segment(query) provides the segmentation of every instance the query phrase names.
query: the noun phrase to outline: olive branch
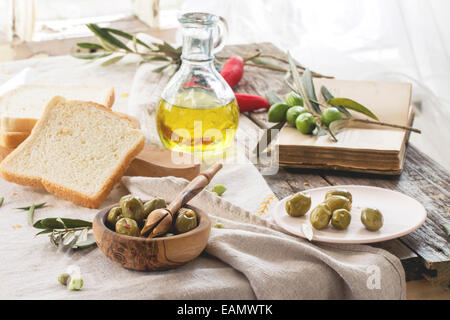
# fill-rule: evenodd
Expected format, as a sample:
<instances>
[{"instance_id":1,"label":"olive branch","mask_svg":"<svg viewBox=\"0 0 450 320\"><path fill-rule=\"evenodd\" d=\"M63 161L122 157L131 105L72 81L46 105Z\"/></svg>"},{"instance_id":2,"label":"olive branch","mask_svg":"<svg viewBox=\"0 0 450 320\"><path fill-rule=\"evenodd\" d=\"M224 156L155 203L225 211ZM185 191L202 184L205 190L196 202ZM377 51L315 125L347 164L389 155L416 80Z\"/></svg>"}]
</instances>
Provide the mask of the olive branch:
<instances>
[{"instance_id":1,"label":"olive branch","mask_svg":"<svg viewBox=\"0 0 450 320\"><path fill-rule=\"evenodd\" d=\"M72 56L79 59L92 60L102 60L101 66L109 66L121 60L127 55L138 55L141 59L140 63L155 62L160 62L163 64L153 69L153 72L159 73L171 67L171 74L180 68L181 60L182 46L175 47L164 41L162 43L156 42L147 43L137 38L137 36L117 29L109 28L103 28L95 24L88 24L86 25L99 41L95 43L87 42L81 42L77 43L77 52L73 53ZM244 65L254 67L281 72L287 72L290 70L273 62L276 62L286 65L290 64L287 59L271 54L267 54L256 48L256 52L247 57L244 57ZM215 56L215 66L220 72L223 63L231 57L223 56ZM307 69L297 62L296 67L301 74ZM313 72L313 77L332 78L318 73ZM126 44L123 40L131 41L131 44Z\"/></svg>"}]
</instances>

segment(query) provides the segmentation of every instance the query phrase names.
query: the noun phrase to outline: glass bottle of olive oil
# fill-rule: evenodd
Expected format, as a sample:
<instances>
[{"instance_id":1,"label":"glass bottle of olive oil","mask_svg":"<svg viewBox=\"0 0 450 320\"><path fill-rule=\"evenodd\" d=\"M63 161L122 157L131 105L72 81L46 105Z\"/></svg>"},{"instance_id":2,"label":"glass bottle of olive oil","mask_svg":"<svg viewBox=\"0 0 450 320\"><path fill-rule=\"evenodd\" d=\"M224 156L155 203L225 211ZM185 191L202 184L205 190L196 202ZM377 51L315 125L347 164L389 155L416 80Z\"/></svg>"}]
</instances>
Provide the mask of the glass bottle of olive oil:
<instances>
[{"instance_id":1,"label":"glass bottle of olive oil","mask_svg":"<svg viewBox=\"0 0 450 320\"><path fill-rule=\"evenodd\" d=\"M156 120L158 133L163 144L169 149L190 152L205 152L222 150L231 146L238 126L239 116L239 110L232 90L215 69L213 53L213 31L218 29L222 37L226 29L225 21L216 16L204 13L188 13L181 16L179 20L182 26L183 39L182 63L179 70L171 79L162 93L158 108ZM215 51L221 49L219 45L215 45ZM221 38L216 43L223 43Z\"/></svg>"}]
</instances>

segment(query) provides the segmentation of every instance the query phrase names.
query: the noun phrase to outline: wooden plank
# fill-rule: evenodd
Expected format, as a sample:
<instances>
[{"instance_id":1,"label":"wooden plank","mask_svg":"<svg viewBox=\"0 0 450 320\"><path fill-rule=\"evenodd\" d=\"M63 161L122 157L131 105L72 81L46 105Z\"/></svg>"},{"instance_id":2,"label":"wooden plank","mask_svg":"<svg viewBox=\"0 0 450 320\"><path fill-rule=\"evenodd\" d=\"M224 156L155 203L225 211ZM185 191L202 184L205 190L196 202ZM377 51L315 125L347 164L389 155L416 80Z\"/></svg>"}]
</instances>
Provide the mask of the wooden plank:
<instances>
[{"instance_id":1,"label":"wooden plank","mask_svg":"<svg viewBox=\"0 0 450 320\"><path fill-rule=\"evenodd\" d=\"M383 249L393 254L399 258L404 268L405 272L406 281L410 281L423 279L423 274L426 273L426 269L421 258L399 240L396 239L374 244L372 246Z\"/></svg>"}]
</instances>

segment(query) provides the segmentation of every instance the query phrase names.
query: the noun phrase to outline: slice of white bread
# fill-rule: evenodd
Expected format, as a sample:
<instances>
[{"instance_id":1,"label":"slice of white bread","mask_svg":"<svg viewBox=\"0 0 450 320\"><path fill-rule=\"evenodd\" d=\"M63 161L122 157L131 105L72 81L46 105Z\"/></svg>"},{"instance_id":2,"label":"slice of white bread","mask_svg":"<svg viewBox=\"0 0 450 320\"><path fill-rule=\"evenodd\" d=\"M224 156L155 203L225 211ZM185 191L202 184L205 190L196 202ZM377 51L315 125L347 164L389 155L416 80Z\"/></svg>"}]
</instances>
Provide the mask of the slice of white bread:
<instances>
[{"instance_id":1,"label":"slice of white bread","mask_svg":"<svg viewBox=\"0 0 450 320\"><path fill-rule=\"evenodd\" d=\"M89 85L91 86L66 86L44 85L36 85L24 85L6 93L0 99L0 126L4 132L30 132L42 114L47 103L55 96L61 96L69 100L92 101L110 108L114 101L114 91L113 87L107 86Z\"/></svg>"},{"instance_id":2,"label":"slice of white bread","mask_svg":"<svg viewBox=\"0 0 450 320\"><path fill-rule=\"evenodd\" d=\"M144 147L144 136L142 132L134 127L129 120L96 103L83 101L68 101L61 97L55 97L48 104L41 118L28 138L2 161L0 165L0 173L4 179L11 182L45 189L49 192L79 205L91 208L97 208L103 201L125 172L133 159Z\"/></svg>"},{"instance_id":3,"label":"slice of white bread","mask_svg":"<svg viewBox=\"0 0 450 320\"><path fill-rule=\"evenodd\" d=\"M2 130L0 130L0 146L7 148L15 148L23 142L30 134L29 132L5 132Z\"/></svg>"},{"instance_id":4,"label":"slice of white bread","mask_svg":"<svg viewBox=\"0 0 450 320\"><path fill-rule=\"evenodd\" d=\"M0 146L3 147L13 149L17 147L29 136L31 132L4 132L4 131L0 129ZM138 119L134 117L125 114L119 113L117 113L131 121L136 128L138 129L140 128L140 124Z\"/></svg>"}]
</instances>

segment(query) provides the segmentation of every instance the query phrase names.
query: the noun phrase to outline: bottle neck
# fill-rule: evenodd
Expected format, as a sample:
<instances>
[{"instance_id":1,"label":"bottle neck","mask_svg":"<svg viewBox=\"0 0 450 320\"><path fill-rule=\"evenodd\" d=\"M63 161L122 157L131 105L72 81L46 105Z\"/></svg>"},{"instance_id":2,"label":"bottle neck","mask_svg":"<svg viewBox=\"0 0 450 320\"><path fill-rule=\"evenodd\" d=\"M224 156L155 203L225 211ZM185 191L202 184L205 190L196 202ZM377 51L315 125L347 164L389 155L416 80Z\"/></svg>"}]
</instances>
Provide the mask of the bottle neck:
<instances>
[{"instance_id":1,"label":"bottle neck","mask_svg":"<svg viewBox=\"0 0 450 320\"><path fill-rule=\"evenodd\" d=\"M213 41L212 28L203 26L204 27L187 27L183 28L183 47L181 59L189 61L194 62L205 62L214 60L213 51Z\"/></svg>"}]
</instances>

